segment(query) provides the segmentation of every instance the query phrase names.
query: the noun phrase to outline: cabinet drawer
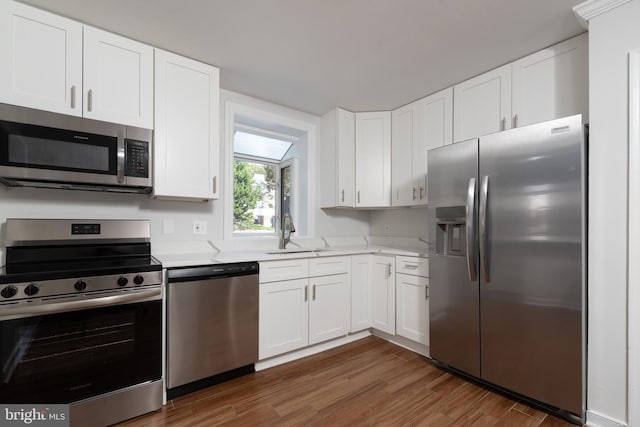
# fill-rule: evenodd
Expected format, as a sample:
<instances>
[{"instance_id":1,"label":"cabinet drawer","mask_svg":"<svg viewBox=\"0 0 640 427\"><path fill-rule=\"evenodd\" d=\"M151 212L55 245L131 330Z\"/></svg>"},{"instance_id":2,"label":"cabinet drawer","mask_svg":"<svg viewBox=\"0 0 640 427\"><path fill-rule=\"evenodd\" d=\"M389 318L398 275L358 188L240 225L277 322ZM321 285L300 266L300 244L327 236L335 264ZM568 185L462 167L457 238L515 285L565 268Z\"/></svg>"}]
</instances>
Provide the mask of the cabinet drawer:
<instances>
[{"instance_id":1,"label":"cabinet drawer","mask_svg":"<svg viewBox=\"0 0 640 427\"><path fill-rule=\"evenodd\" d=\"M396 259L396 272L406 274L417 276L428 277L428 258L397 256Z\"/></svg>"},{"instance_id":2,"label":"cabinet drawer","mask_svg":"<svg viewBox=\"0 0 640 427\"><path fill-rule=\"evenodd\" d=\"M350 257L346 256L339 256L335 257L322 257L309 260L309 277L323 276L328 275L341 274L350 272Z\"/></svg>"},{"instance_id":3,"label":"cabinet drawer","mask_svg":"<svg viewBox=\"0 0 640 427\"><path fill-rule=\"evenodd\" d=\"M263 283L303 278L307 278L309 274L309 264L307 259L292 259L294 260L271 261L260 262L259 282Z\"/></svg>"}]
</instances>

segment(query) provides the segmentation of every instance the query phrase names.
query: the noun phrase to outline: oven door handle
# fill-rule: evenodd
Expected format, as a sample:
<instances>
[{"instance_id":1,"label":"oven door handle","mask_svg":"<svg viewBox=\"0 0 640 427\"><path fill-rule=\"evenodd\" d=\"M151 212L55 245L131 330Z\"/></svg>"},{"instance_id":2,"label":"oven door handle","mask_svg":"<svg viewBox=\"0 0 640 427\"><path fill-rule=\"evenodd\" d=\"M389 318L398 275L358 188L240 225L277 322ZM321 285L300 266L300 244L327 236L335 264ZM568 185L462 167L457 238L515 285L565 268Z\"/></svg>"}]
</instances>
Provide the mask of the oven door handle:
<instances>
[{"instance_id":1,"label":"oven door handle","mask_svg":"<svg viewBox=\"0 0 640 427\"><path fill-rule=\"evenodd\" d=\"M14 306L0 306L0 320L6 320L67 312L111 306L158 300L162 299L162 287L155 287L157 288L141 291L130 291L125 294L112 295L106 296L102 294L93 298L71 301L39 304L27 303L18 304Z\"/></svg>"}]
</instances>

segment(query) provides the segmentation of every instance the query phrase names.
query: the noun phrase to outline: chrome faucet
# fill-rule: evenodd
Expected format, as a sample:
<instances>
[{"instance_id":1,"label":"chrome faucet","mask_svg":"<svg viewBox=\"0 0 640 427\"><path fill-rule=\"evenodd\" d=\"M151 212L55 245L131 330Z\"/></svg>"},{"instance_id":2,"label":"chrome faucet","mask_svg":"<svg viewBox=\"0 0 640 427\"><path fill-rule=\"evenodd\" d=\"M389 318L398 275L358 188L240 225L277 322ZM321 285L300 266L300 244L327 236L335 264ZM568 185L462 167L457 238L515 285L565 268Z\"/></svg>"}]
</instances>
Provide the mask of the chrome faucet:
<instances>
[{"instance_id":1,"label":"chrome faucet","mask_svg":"<svg viewBox=\"0 0 640 427\"><path fill-rule=\"evenodd\" d=\"M281 224L280 236L279 245L279 249L286 249L286 244L290 241L291 233L295 232L295 229L291 215L288 213L284 213Z\"/></svg>"}]
</instances>

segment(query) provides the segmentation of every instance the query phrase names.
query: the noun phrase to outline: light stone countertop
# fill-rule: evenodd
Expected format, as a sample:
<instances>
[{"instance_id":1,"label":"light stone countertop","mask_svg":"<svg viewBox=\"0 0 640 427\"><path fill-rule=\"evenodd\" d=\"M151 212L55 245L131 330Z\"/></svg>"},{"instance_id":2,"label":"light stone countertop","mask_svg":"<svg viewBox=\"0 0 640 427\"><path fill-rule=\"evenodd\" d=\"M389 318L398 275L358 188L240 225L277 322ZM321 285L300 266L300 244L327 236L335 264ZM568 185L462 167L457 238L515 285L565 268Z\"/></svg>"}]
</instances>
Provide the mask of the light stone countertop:
<instances>
[{"instance_id":1,"label":"light stone countertop","mask_svg":"<svg viewBox=\"0 0 640 427\"><path fill-rule=\"evenodd\" d=\"M257 261L261 262L268 261L335 256L345 256L363 254L378 254L423 257L427 257L428 246L420 239L367 238L344 238L341 242L335 238L317 239L298 239L284 251L274 249L272 244L261 243L240 245L236 242L227 244L219 242L172 242L168 244L155 244L154 249L154 256L160 260L165 268L223 263Z\"/></svg>"}]
</instances>

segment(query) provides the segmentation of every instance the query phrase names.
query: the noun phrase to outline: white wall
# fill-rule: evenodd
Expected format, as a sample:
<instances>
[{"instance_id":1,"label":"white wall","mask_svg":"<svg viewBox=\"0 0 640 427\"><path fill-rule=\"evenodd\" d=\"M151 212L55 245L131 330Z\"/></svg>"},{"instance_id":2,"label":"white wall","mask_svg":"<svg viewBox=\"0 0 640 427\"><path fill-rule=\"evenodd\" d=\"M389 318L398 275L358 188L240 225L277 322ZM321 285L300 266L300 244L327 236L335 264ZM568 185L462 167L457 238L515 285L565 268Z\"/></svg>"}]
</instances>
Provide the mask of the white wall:
<instances>
[{"instance_id":1,"label":"white wall","mask_svg":"<svg viewBox=\"0 0 640 427\"><path fill-rule=\"evenodd\" d=\"M632 1L589 20L590 114L589 208L589 249L588 390L588 421L592 424L626 425L628 417L627 398L627 175L628 149L628 52L640 47L640 0Z\"/></svg>"}]
</instances>

